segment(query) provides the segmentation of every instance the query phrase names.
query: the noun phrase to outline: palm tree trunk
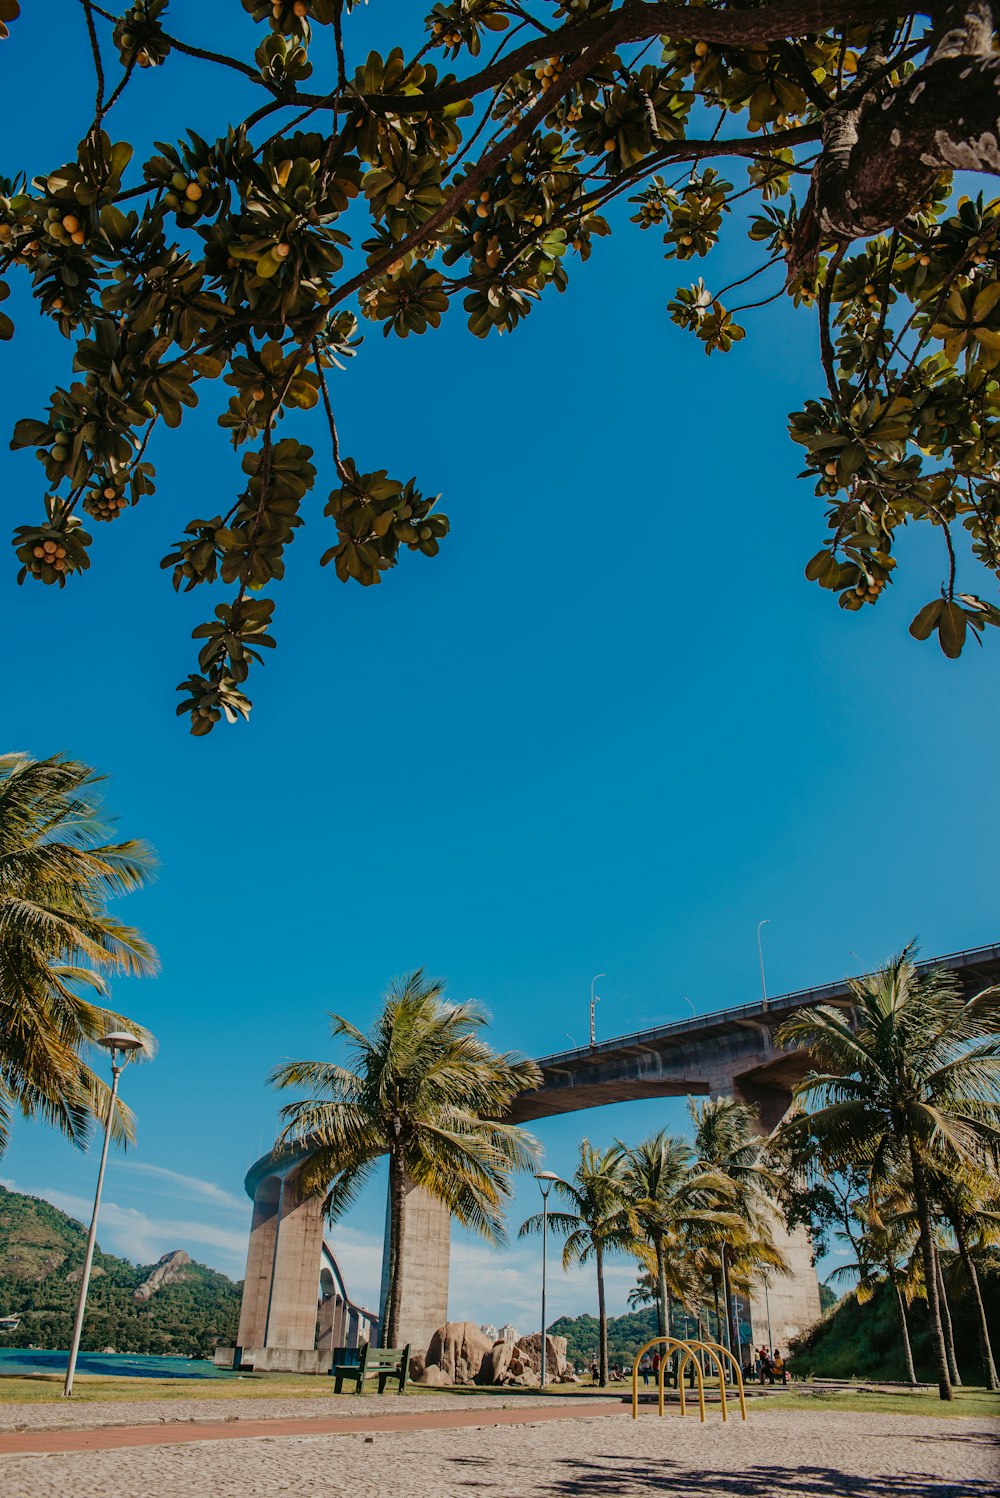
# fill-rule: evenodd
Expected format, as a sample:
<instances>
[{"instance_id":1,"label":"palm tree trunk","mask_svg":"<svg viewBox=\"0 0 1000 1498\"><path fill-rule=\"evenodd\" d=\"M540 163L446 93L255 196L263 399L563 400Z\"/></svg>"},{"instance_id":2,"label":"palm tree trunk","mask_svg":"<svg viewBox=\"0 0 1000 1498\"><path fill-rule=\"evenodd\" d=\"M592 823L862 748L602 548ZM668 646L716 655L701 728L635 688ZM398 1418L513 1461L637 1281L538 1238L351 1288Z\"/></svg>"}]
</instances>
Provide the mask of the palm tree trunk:
<instances>
[{"instance_id":1,"label":"palm tree trunk","mask_svg":"<svg viewBox=\"0 0 1000 1498\"><path fill-rule=\"evenodd\" d=\"M915 1371L906 1315L904 1298L899 1285L894 1285L897 1300L908 1379L911 1385L916 1385L917 1381Z\"/></svg>"},{"instance_id":2,"label":"palm tree trunk","mask_svg":"<svg viewBox=\"0 0 1000 1498\"><path fill-rule=\"evenodd\" d=\"M382 1329L381 1343L383 1347L393 1348L397 1345L402 1305L403 1277L403 1251L405 1227L406 1185L402 1163L390 1152L389 1165L390 1217L390 1261L388 1290L386 1304L386 1326Z\"/></svg>"},{"instance_id":3,"label":"palm tree trunk","mask_svg":"<svg viewBox=\"0 0 1000 1498\"><path fill-rule=\"evenodd\" d=\"M908 1131L907 1141L912 1173L914 1196L918 1216L921 1257L923 1265L933 1352L937 1367L939 1395L942 1400L949 1401L954 1397L950 1381L935 1268L935 1256L929 1200L921 1160L913 1133Z\"/></svg>"},{"instance_id":4,"label":"palm tree trunk","mask_svg":"<svg viewBox=\"0 0 1000 1498\"><path fill-rule=\"evenodd\" d=\"M725 1318L727 1337L726 1345L728 1349L734 1356L739 1356L734 1347L732 1312L732 1295L730 1271L727 1245L724 1241L721 1248L721 1258L726 1314Z\"/></svg>"},{"instance_id":5,"label":"palm tree trunk","mask_svg":"<svg viewBox=\"0 0 1000 1498\"><path fill-rule=\"evenodd\" d=\"M662 1240L658 1240L656 1246L657 1278L657 1305L658 1335L661 1337L669 1335L666 1324L667 1305L666 1270L664 1250Z\"/></svg>"},{"instance_id":6,"label":"palm tree trunk","mask_svg":"<svg viewBox=\"0 0 1000 1498\"><path fill-rule=\"evenodd\" d=\"M595 1243L599 1320L599 1383L602 1388L608 1385L608 1333L605 1294L603 1254L602 1244L598 1239Z\"/></svg>"},{"instance_id":7,"label":"palm tree trunk","mask_svg":"<svg viewBox=\"0 0 1000 1498\"><path fill-rule=\"evenodd\" d=\"M722 1338L722 1325L719 1301L719 1285L713 1276L712 1286L716 1323L716 1339L721 1342Z\"/></svg>"},{"instance_id":8,"label":"palm tree trunk","mask_svg":"<svg viewBox=\"0 0 1000 1498\"><path fill-rule=\"evenodd\" d=\"M958 1368L955 1349L953 1325L939 1252L935 1246L935 1266L941 1303L942 1323L945 1336L945 1341L953 1384L960 1387L962 1383Z\"/></svg>"},{"instance_id":9,"label":"palm tree trunk","mask_svg":"<svg viewBox=\"0 0 1000 1498\"><path fill-rule=\"evenodd\" d=\"M963 1265L971 1286L977 1317L977 1328L986 1384L989 1390L995 1391L1000 1388L1000 1384L994 1359L979 1279L974 1260L969 1250L965 1234L960 1224L952 1223Z\"/></svg>"}]
</instances>

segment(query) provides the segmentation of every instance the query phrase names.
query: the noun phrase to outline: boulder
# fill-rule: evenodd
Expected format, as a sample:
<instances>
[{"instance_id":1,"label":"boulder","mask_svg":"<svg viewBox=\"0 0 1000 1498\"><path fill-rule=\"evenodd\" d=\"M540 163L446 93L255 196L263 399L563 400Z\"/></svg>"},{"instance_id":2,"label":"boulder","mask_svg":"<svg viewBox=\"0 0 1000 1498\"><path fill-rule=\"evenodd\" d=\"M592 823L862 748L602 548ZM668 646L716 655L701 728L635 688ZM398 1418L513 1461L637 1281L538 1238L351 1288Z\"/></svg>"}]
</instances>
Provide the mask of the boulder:
<instances>
[{"instance_id":1,"label":"boulder","mask_svg":"<svg viewBox=\"0 0 1000 1498\"><path fill-rule=\"evenodd\" d=\"M433 1387L444 1388L452 1386L452 1381L441 1367L435 1364L430 1364L424 1368L417 1382L423 1387Z\"/></svg>"},{"instance_id":2,"label":"boulder","mask_svg":"<svg viewBox=\"0 0 1000 1498\"><path fill-rule=\"evenodd\" d=\"M421 1378L425 1368L425 1358L423 1354L412 1354L409 1360L409 1377L411 1381L417 1381Z\"/></svg>"},{"instance_id":3,"label":"boulder","mask_svg":"<svg viewBox=\"0 0 1000 1498\"><path fill-rule=\"evenodd\" d=\"M567 1347L567 1338L550 1335L546 1336L546 1371L547 1381L560 1381L562 1375L569 1367L566 1355ZM541 1334L533 1334L520 1338L516 1346L515 1356L540 1376L541 1366Z\"/></svg>"},{"instance_id":4,"label":"boulder","mask_svg":"<svg viewBox=\"0 0 1000 1498\"><path fill-rule=\"evenodd\" d=\"M493 1350L493 1344L475 1323L465 1321L446 1324L434 1332L425 1357L426 1370L437 1365L446 1376L448 1385L461 1385L479 1382L486 1362Z\"/></svg>"}]
</instances>

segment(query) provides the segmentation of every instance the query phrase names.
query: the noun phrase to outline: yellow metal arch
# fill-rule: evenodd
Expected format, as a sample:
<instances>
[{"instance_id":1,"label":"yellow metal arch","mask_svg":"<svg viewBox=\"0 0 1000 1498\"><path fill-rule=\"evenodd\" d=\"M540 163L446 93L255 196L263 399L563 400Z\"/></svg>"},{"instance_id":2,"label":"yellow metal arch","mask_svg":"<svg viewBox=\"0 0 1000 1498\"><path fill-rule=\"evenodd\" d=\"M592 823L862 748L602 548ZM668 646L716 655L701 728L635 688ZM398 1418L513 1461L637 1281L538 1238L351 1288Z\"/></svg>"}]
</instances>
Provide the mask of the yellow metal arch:
<instances>
[{"instance_id":1,"label":"yellow metal arch","mask_svg":"<svg viewBox=\"0 0 1000 1498\"><path fill-rule=\"evenodd\" d=\"M651 1347L666 1344L668 1355L675 1349L688 1349L691 1344L679 1339L664 1336L652 1338L639 1349L634 1360L632 1374L632 1409L633 1419L637 1419L638 1409L638 1373L640 1360ZM658 1374L659 1416L664 1414L664 1385L665 1361L662 1357ZM704 1422L704 1410L703 1387L699 1368L699 1389L701 1404L701 1418Z\"/></svg>"},{"instance_id":2,"label":"yellow metal arch","mask_svg":"<svg viewBox=\"0 0 1000 1498\"><path fill-rule=\"evenodd\" d=\"M728 1420L725 1372L720 1354L729 1358L734 1367L742 1418L747 1418L744 1386L741 1367L733 1354L720 1344L700 1341L688 1341L667 1336L650 1338L635 1354L632 1372L632 1415L635 1420L638 1414L638 1374L640 1360L650 1348L662 1345L665 1349L658 1371L658 1413L662 1417L664 1413L664 1382L666 1370L666 1358L676 1350L682 1353L678 1366L678 1385L680 1412L683 1417L686 1408L683 1378L687 1362L692 1361L697 1375L698 1383L700 1421L705 1422L704 1373L698 1353L705 1353L712 1359L718 1372L721 1410L724 1422Z\"/></svg>"},{"instance_id":3,"label":"yellow metal arch","mask_svg":"<svg viewBox=\"0 0 1000 1498\"><path fill-rule=\"evenodd\" d=\"M747 1419L743 1376L741 1365L731 1350L718 1343L707 1343L703 1344L728 1357L734 1368L736 1384L738 1391L743 1422Z\"/></svg>"}]
</instances>

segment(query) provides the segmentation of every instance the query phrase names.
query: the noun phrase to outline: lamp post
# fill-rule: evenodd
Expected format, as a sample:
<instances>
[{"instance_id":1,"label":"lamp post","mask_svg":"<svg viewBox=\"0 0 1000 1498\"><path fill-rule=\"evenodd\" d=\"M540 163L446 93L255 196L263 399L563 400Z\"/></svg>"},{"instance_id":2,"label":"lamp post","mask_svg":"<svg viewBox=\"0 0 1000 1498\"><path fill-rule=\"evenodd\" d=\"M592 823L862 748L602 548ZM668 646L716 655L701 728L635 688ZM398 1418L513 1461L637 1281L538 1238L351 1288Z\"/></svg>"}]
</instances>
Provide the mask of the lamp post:
<instances>
[{"instance_id":1,"label":"lamp post","mask_svg":"<svg viewBox=\"0 0 1000 1498\"><path fill-rule=\"evenodd\" d=\"M769 1355L773 1355L773 1343L769 1303L769 1296L768 1292L769 1284L769 1275L765 1272L763 1277L765 1296L766 1315L768 1330L768 1347Z\"/></svg>"},{"instance_id":2,"label":"lamp post","mask_svg":"<svg viewBox=\"0 0 1000 1498\"><path fill-rule=\"evenodd\" d=\"M591 983L590 1014L590 1044L593 1048L596 1043L595 1014L595 1004L600 1001L594 990L596 982L599 978L606 976L605 972L595 975Z\"/></svg>"},{"instance_id":3,"label":"lamp post","mask_svg":"<svg viewBox=\"0 0 1000 1498\"><path fill-rule=\"evenodd\" d=\"M540 1387L544 1389L546 1382L547 1359L546 1318L546 1276L547 1254L547 1198L553 1182L560 1179L553 1171L534 1172L543 1198L542 1231L542 1279L541 1302L541 1360Z\"/></svg>"},{"instance_id":4,"label":"lamp post","mask_svg":"<svg viewBox=\"0 0 1000 1498\"><path fill-rule=\"evenodd\" d=\"M766 918L758 923L757 932L757 940L760 966L762 990L762 1009L767 1010L768 1004L763 957L762 953L761 930L763 925L770 923Z\"/></svg>"},{"instance_id":5,"label":"lamp post","mask_svg":"<svg viewBox=\"0 0 1000 1498\"><path fill-rule=\"evenodd\" d=\"M93 1210L82 1271L71 1345L63 1392L63 1397L71 1397L96 1240L97 1223L112 1126L112 1122L121 1072L135 1053L143 1048L143 1042L129 1032L111 1032L96 1042L110 1052L113 1079L108 1109Z\"/></svg>"}]
</instances>

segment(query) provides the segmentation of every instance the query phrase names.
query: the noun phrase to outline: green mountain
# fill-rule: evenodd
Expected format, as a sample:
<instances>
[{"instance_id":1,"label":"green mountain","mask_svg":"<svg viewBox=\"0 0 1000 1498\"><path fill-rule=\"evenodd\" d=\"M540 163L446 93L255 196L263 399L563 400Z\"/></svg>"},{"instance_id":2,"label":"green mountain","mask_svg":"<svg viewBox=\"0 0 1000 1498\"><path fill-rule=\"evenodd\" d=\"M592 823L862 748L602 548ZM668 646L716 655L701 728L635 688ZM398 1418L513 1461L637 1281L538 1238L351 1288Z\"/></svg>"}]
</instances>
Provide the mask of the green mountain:
<instances>
[{"instance_id":1,"label":"green mountain","mask_svg":"<svg viewBox=\"0 0 1000 1498\"><path fill-rule=\"evenodd\" d=\"M639 1347L657 1334L656 1310L651 1307L608 1319L608 1351L610 1364L630 1368ZM549 1335L567 1337L567 1355L571 1362L587 1368L597 1356L599 1324L595 1316L584 1314L576 1317L562 1317L548 1326ZM672 1325L675 1336L692 1338L698 1335L693 1318L685 1316L674 1307L672 1313Z\"/></svg>"},{"instance_id":2,"label":"green mountain","mask_svg":"<svg viewBox=\"0 0 1000 1498\"><path fill-rule=\"evenodd\" d=\"M82 1340L82 1349L157 1354L209 1355L217 1344L234 1345L242 1287L215 1270L194 1262L181 1250L165 1256L157 1266L137 1266L96 1249ZM0 1188L0 1316L19 1315L17 1331L0 1333L0 1345L60 1349L69 1345L86 1242L86 1228L44 1200Z\"/></svg>"},{"instance_id":3,"label":"green mountain","mask_svg":"<svg viewBox=\"0 0 1000 1498\"><path fill-rule=\"evenodd\" d=\"M852 1377L904 1380L906 1375L896 1298L889 1285L882 1284L871 1301L861 1306L852 1293L840 1298L793 1347L789 1366L800 1375L814 1374L820 1377ZM983 1381L973 1303L963 1276L956 1275L953 1268L948 1273L948 1294L958 1366L964 1381L978 1385ZM936 1382L926 1304L918 1300L906 1310L917 1378L927 1382ZM995 1257L978 1271L995 1355L1000 1349L1000 1258Z\"/></svg>"}]
</instances>

